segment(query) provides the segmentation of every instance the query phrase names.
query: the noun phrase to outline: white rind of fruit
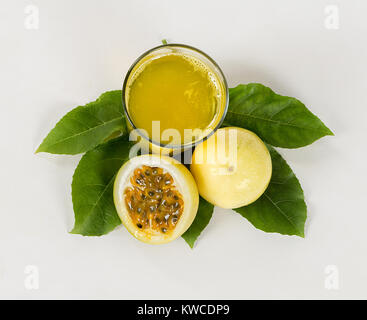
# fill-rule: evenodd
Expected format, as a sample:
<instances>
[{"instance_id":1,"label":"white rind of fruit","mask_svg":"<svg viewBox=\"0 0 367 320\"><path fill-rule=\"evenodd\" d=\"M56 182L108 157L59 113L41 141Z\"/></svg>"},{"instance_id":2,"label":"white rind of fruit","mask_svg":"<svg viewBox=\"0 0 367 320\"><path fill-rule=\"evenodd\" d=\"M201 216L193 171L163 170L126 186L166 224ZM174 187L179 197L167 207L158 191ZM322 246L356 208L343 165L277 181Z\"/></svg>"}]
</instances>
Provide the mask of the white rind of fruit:
<instances>
[{"instance_id":1,"label":"white rind of fruit","mask_svg":"<svg viewBox=\"0 0 367 320\"><path fill-rule=\"evenodd\" d=\"M272 164L270 154L266 146L258 136L249 130L233 127L226 127L219 130L207 140L196 147L192 158L191 171L197 183L200 195L209 202L220 207L233 209L248 205L257 200L265 191L270 181L272 173Z\"/></svg>"},{"instance_id":2,"label":"white rind of fruit","mask_svg":"<svg viewBox=\"0 0 367 320\"><path fill-rule=\"evenodd\" d=\"M190 172L183 164L176 160L167 156L150 155L143 155L132 158L121 167L117 175L114 185L114 201L117 212L123 224L132 235L139 240L151 244L161 244L171 242L179 237L189 228L196 216L199 202L199 196L196 183ZM180 218L175 228L169 234L164 234L156 230L150 229L139 229L133 222L126 207L124 192L127 187L131 186L130 178L134 173L135 169L144 165L154 167L159 167L170 174L174 181L175 186L182 196L184 203L184 209Z\"/></svg>"}]
</instances>

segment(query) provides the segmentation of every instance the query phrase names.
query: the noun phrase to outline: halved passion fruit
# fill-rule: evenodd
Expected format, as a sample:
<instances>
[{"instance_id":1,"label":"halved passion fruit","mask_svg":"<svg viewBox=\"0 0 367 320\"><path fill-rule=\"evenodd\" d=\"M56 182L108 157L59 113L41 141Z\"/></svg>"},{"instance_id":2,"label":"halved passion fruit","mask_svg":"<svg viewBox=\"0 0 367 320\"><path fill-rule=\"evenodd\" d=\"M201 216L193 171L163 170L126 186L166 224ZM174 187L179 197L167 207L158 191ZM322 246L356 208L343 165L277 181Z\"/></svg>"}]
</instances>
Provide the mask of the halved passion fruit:
<instances>
[{"instance_id":1,"label":"halved passion fruit","mask_svg":"<svg viewBox=\"0 0 367 320\"><path fill-rule=\"evenodd\" d=\"M166 243L174 240L182 235L189 227L192 223L197 213L199 198L197 187L195 182L189 170L182 164L176 160L166 156L152 155L143 155L132 158L122 166L117 175L114 187L114 200L117 211L122 222L131 234L139 240L147 243L156 244Z\"/></svg>"}]
</instances>

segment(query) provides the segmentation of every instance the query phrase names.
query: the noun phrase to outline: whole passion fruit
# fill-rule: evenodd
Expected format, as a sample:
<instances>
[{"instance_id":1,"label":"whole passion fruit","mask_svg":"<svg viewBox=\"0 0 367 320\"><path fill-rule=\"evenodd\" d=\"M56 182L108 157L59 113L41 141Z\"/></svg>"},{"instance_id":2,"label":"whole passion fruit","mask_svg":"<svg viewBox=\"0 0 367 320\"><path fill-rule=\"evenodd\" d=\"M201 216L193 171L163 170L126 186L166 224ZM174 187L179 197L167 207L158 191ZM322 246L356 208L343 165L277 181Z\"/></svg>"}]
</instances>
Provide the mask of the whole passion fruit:
<instances>
[{"instance_id":1,"label":"whole passion fruit","mask_svg":"<svg viewBox=\"0 0 367 320\"><path fill-rule=\"evenodd\" d=\"M237 208L250 204L259 198L265 191L270 181L272 173L272 164L270 155L268 149L259 137L251 131L245 129L233 127L226 127L219 130L207 140L196 147L192 158L191 171L197 183L200 195L205 199L213 204L223 208Z\"/></svg>"},{"instance_id":2,"label":"whole passion fruit","mask_svg":"<svg viewBox=\"0 0 367 320\"><path fill-rule=\"evenodd\" d=\"M189 227L192 223L197 213L199 198L197 186L189 170L182 164L176 160L166 156L152 155L143 155L132 158L122 166L117 175L114 186L114 201L117 211L122 222L131 234L139 240L152 244L160 244L170 242L181 236Z\"/></svg>"}]
</instances>

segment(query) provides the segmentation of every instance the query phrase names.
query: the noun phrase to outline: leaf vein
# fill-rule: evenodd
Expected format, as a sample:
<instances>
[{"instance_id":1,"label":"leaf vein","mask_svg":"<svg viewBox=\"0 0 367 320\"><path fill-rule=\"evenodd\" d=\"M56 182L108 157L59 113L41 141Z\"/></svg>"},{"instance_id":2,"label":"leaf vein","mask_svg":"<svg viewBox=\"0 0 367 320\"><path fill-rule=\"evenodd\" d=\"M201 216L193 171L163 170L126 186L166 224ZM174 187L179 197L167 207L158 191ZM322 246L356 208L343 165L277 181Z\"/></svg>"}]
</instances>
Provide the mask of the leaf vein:
<instances>
[{"instance_id":1,"label":"leaf vein","mask_svg":"<svg viewBox=\"0 0 367 320\"><path fill-rule=\"evenodd\" d=\"M260 117L258 117L248 114L237 113L233 111L228 111L228 113L233 114L240 117L249 117L260 120L265 121L273 122L277 124L294 127L301 129L313 130L317 130L316 128L306 127L301 126L288 123L274 120Z\"/></svg>"},{"instance_id":2,"label":"leaf vein","mask_svg":"<svg viewBox=\"0 0 367 320\"><path fill-rule=\"evenodd\" d=\"M103 123L96 126L92 127L88 129L73 135L62 139L57 141L49 146L53 146L66 141L70 139L72 139L83 134L85 134L90 131L103 126L106 125L107 125L118 120L123 120L120 118L115 118L109 121L103 122Z\"/></svg>"},{"instance_id":3,"label":"leaf vein","mask_svg":"<svg viewBox=\"0 0 367 320\"><path fill-rule=\"evenodd\" d=\"M91 217L93 217L94 216L90 214L97 206L101 211L102 213L102 218L106 223L105 215L104 217L103 211L99 205L99 202L105 193L108 189L112 182L113 182L116 175L117 174L113 175L113 176L105 187L96 201L92 206L93 207L89 210L87 218L84 222L84 224L88 222Z\"/></svg>"},{"instance_id":4,"label":"leaf vein","mask_svg":"<svg viewBox=\"0 0 367 320\"><path fill-rule=\"evenodd\" d=\"M265 193L264 192L265 197L275 206L278 210L290 223L295 229L296 230L298 231L298 229L295 225L293 221L279 206Z\"/></svg>"}]
</instances>

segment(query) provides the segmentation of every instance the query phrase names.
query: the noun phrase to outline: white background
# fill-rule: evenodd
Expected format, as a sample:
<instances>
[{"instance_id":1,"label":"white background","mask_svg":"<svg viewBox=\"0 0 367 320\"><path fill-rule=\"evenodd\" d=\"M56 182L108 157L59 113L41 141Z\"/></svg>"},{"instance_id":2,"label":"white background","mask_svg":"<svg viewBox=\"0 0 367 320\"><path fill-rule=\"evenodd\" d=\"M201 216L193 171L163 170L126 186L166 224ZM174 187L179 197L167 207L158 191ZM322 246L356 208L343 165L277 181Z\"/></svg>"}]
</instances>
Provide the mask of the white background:
<instances>
[{"instance_id":1,"label":"white background","mask_svg":"<svg viewBox=\"0 0 367 320\"><path fill-rule=\"evenodd\" d=\"M363 0L319 0L235 1L111 0L99 1L83 0L43 1L2 0L0 7L1 164L0 169L0 298L38 299L43 298L116 298L120 299L229 298L233 299L260 298L338 298L367 298L367 230L366 189L367 41L367 2ZM265 233L256 229L241 216L228 210L216 209L212 220L193 250L181 239L167 245L151 246L138 242L122 227L102 238L90 238L69 234L74 220L70 192L73 172L80 157L35 155L34 151L59 118L74 107L94 100L104 91L121 88L124 75L135 58L148 49L159 44L162 38L195 46L210 54L223 69L231 86L241 83L259 82L269 86L278 93L299 98L335 132L335 137L326 137L305 148L294 150L280 150L302 183L308 207L305 239ZM340 27L336 31L325 28L325 6L331 4L339 7ZM39 290L27 290L24 285L26 265L36 265L39 269ZM32 4L39 8L39 28L33 31L25 28L25 7ZM334 264L339 270L339 290L325 289L325 267Z\"/></svg>"}]
</instances>

